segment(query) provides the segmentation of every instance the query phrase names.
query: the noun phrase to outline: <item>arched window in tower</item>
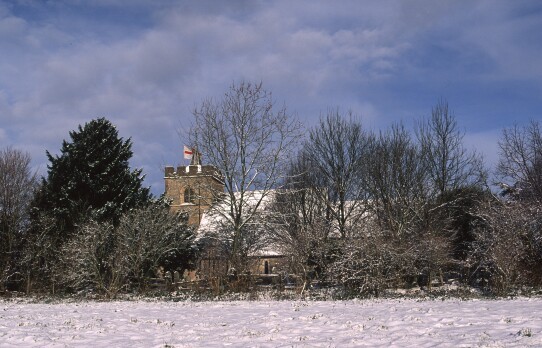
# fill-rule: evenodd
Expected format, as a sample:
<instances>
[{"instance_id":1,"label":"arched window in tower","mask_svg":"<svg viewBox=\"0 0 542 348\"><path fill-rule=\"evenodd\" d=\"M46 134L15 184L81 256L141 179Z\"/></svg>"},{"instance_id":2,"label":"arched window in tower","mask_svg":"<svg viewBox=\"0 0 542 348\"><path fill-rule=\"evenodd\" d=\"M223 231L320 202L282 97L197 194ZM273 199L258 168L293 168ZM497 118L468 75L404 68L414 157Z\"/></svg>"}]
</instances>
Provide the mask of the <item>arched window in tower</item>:
<instances>
[{"instance_id":1,"label":"arched window in tower","mask_svg":"<svg viewBox=\"0 0 542 348\"><path fill-rule=\"evenodd\" d=\"M193 203L194 205L196 197L194 190L190 188L186 188L184 192L184 203Z\"/></svg>"}]
</instances>

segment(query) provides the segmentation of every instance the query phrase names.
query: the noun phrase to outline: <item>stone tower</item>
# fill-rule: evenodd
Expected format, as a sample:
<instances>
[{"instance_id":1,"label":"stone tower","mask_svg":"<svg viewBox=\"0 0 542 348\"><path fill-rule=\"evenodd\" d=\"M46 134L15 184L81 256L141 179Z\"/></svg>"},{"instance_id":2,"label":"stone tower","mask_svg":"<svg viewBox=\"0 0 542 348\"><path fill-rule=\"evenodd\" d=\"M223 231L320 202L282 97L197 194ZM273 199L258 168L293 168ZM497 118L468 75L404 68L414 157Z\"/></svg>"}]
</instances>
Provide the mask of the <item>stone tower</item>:
<instances>
[{"instance_id":1,"label":"stone tower","mask_svg":"<svg viewBox=\"0 0 542 348\"><path fill-rule=\"evenodd\" d=\"M188 213L188 224L195 226L199 226L203 214L219 197L224 191L224 184L223 177L218 169L211 165L201 165L200 156L197 152L193 155L190 165L186 166L178 166L175 171L175 167L169 166L165 167L165 196L172 201L171 206L171 211L174 212L182 211Z\"/></svg>"}]
</instances>

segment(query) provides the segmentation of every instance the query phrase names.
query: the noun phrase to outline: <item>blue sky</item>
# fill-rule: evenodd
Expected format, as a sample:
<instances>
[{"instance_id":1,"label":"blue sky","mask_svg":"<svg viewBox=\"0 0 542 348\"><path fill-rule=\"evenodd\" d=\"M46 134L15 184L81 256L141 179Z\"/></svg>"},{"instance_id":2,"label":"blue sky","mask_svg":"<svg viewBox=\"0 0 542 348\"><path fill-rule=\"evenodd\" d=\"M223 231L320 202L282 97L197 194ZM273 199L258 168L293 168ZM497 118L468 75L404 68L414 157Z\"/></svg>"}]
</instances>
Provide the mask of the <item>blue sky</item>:
<instances>
[{"instance_id":1,"label":"blue sky","mask_svg":"<svg viewBox=\"0 0 542 348\"><path fill-rule=\"evenodd\" d=\"M380 130L399 120L411 127L415 120L429 115L432 107L441 99L447 100L465 134L465 144L485 155L488 166L494 165L498 157L497 142L503 128L542 118L542 1L359 1L155 1L151 0L43 1L0 1L0 147L10 146L30 152L35 168L44 176L47 164L45 149L56 154L70 130L94 118L104 116L116 124L122 137L132 137L134 154L131 166L142 168L155 195L163 192L162 166L182 164L182 131L190 127L192 109L206 97L218 97L235 81L262 81L279 105L283 104L309 128L330 108L355 111L369 129Z\"/></svg>"}]
</instances>

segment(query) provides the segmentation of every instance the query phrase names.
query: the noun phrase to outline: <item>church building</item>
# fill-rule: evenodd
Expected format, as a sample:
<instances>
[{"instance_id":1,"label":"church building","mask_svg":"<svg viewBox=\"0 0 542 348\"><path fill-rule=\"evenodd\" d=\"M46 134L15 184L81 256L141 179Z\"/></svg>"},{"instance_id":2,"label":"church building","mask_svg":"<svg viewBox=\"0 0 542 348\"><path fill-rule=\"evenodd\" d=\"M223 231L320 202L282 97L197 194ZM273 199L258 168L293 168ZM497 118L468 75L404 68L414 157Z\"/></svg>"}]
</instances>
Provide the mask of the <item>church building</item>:
<instances>
[{"instance_id":1,"label":"church building","mask_svg":"<svg viewBox=\"0 0 542 348\"><path fill-rule=\"evenodd\" d=\"M176 168L166 165L164 178L165 182L165 197L172 201L170 208L173 213L184 212L188 214L188 224L198 229L202 227L202 221L208 229L209 219L213 219L209 215L209 208L214 204L218 203L224 194L224 177L218 169L211 165L201 165L201 155L197 151L190 149L191 163L187 166L180 166ZM269 274L280 265L284 264L283 256L274 252L262 250L252 256L251 268L253 274ZM226 271L226 265L223 258L215 253L212 248L207 248L204 252L201 259L198 263L198 271L201 275L212 276Z\"/></svg>"},{"instance_id":2,"label":"church building","mask_svg":"<svg viewBox=\"0 0 542 348\"><path fill-rule=\"evenodd\" d=\"M190 165L186 166L178 166L176 169L171 166L166 166L165 171L165 196L172 201L171 206L171 212L177 212L181 211L188 213L188 223L193 226L197 227L200 225L203 215L210 207L212 203L217 201L224 192L224 182L222 174L212 165L201 165L201 155L196 152L191 159Z\"/></svg>"}]
</instances>

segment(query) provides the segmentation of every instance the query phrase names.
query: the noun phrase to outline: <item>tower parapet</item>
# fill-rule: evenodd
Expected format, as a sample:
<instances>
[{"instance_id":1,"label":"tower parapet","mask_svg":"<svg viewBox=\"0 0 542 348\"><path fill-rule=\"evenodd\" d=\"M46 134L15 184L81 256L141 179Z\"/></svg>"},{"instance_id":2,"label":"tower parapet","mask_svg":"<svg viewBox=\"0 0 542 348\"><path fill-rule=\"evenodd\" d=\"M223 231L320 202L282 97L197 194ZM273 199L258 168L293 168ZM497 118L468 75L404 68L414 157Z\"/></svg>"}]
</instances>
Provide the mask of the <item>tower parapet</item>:
<instances>
[{"instance_id":1,"label":"tower parapet","mask_svg":"<svg viewBox=\"0 0 542 348\"><path fill-rule=\"evenodd\" d=\"M200 165L199 156L193 156L191 165L187 166L178 166L176 169L172 166L166 166L164 174L165 186L165 196L172 201L170 208L172 212L177 212L182 211L188 213L188 221L190 225L199 226L203 213L208 210L213 203L217 201L224 191L224 180L222 175L218 169L211 165ZM196 162L193 158L197 158Z\"/></svg>"}]
</instances>

